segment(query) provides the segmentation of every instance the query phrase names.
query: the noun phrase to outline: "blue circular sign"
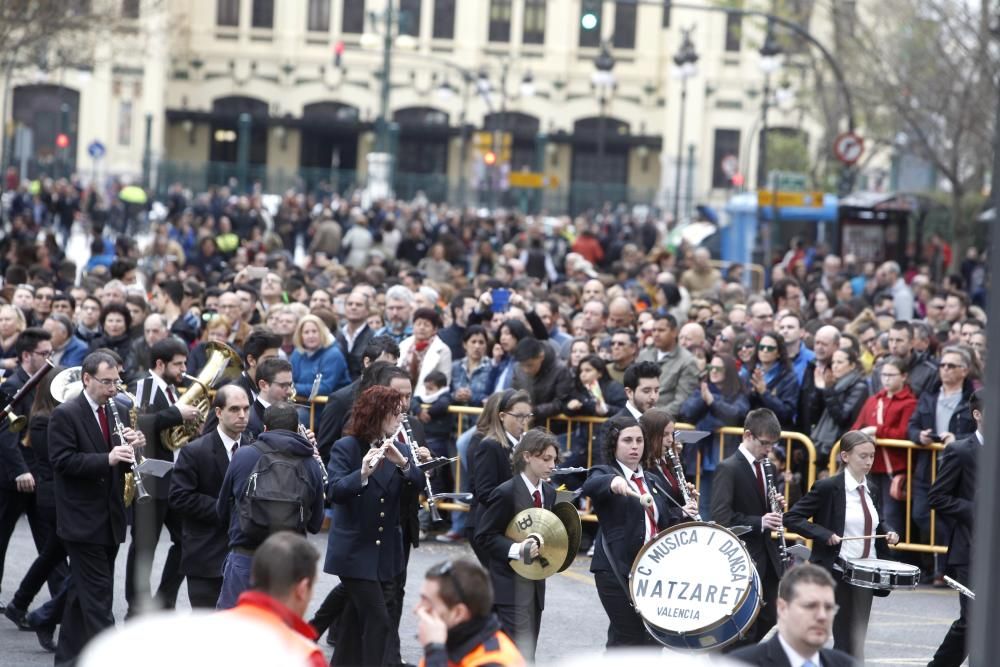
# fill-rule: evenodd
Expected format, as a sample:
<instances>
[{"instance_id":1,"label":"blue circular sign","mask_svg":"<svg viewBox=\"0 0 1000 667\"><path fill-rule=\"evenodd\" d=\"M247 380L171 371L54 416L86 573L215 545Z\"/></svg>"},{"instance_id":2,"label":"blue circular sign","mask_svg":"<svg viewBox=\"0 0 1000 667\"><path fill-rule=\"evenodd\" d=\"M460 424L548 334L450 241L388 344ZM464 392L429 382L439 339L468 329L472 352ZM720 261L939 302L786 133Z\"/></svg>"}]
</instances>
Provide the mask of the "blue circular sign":
<instances>
[{"instance_id":1,"label":"blue circular sign","mask_svg":"<svg viewBox=\"0 0 1000 667\"><path fill-rule=\"evenodd\" d=\"M95 159L99 159L106 154L106 148L102 142L95 140L88 145L87 150L91 158Z\"/></svg>"}]
</instances>

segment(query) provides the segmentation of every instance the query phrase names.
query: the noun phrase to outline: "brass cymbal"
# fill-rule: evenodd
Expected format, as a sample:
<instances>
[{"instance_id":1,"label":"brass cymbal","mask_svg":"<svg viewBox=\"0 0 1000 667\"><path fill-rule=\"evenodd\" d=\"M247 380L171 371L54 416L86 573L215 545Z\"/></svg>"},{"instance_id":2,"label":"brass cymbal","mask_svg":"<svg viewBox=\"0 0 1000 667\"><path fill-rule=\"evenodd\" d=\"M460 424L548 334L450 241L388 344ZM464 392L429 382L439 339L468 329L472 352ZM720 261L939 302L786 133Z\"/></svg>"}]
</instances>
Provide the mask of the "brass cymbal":
<instances>
[{"instance_id":1,"label":"brass cymbal","mask_svg":"<svg viewBox=\"0 0 1000 667\"><path fill-rule=\"evenodd\" d=\"M568 539L568 546L566 558L564 562L558 571L561 572L567 569L573 562L579 550L582 536L582 526L580 516L576 506L568 502L557 502L553 507L552 511L559 517L567 531Z\"/></svg>"},{"instance_id":2,"label":"brass cymbal","mask_svg":"<svg viewBox=\"0 0 1000 667\"><path fill-rule=\"evenodd\" d=\"M532 507L521 511L510 522L505 533L507 537L517 542L522 542L530 536L534 536L540 539L539 557L529 564L516 560L510 562L512 569L523 577L533 580L539 580L549 577L562 569L569 551L569 536L562 519L554 512L541 508Z\"/></svg>"}]
</instances>

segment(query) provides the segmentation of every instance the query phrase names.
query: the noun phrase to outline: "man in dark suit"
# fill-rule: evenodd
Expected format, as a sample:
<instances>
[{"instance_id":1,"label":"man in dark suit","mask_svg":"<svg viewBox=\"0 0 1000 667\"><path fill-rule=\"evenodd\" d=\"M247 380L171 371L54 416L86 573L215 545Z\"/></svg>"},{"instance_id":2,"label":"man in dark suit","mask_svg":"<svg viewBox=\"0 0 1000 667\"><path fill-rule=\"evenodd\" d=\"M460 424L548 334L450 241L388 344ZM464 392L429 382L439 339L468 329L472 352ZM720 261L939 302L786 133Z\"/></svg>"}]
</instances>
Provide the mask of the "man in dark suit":
<instances>
[{"instance_id":1,"label":"man in dark suit","mask_svg":"<svg viewBox=\"0 0 1000 667\"><path fill-rule=\"evenodd\" d=\"M366 324L369 312L369 304L366 292L355 288L347 297L344 303L345 323L336 334L336 343L340 348L347 362L349 374L352 381L358 380L364 368L363 357L368 343L374 336L374 331Z\"/></svg>"},{"instance_id":2,"label":"man in dark suit","mask_svg":"<svg viewBox=\"0 0 1000 667\"><path fill-rule=\"evenodd\" d=\"M711 517L722 526L748 526L751 530L741 536L755 563L762 585L763 605L753 628L749 631L746 641L760 641L775 623L775 598L779 581L784 568L779 556L776 543L771 536L771 531L782 527L782 514L771 510L762 461L781 436L781 426L773 412L765 407L751 411L745 419L743 439L739 448L717 466L711 501Z\"/></svg>"},{"instance_id":3,"label":"man in dark suit","mask_svg":"<svg viewBox=\"0 0 1000 667\"><path fill-rule=\"evenodd\" d=\"M768 641L739 649L729 656L746 664L762 667L819 667L855 667L857 664L852 657L838 650L822 648L831 635L833 621L837 610L834 596L835 580L825 569L813 564L804 564L790 570L782 579L778 588L777 611L778 632Z\"/></svg>"},{"instance_id":4,"label":"man in dark suit","mask_svg":"<svg viewBox=\"0 0 1000 667\"><path fill-rule=\"evenodd\" d=\"M55 526L47 526L35 510L35 481L28 465L33 462L31 450L22 446L23 439L28 430L16 433L9 430L10 420L4 419L0 426L0 580L2 580L6 550L18 520L23 513L27 514L34 542L38 550L42 550L49 532ZM52 353L51 335L42 328L28 328L21 332L14 346L19 363L0 387L0 393L10 399L21 389L32 375L45 365L45 359ZM28 416L35 392L31 390L24 395L13 408L13 414ZM0 602L0 614L4 607Z\"/></svg>"},{"instance_id":5,"label":"man in dark suit","mask_svg":"<svg viewBox=\"0 0 1000 667\"><path fill-rule=\"evenodd\" d=\"M106 405L117 393L120 380L118 362L110 353L98 350L88 355L82 365L83 392L56 408L51 415L48 433L50 459L54 470L57 534L63 541L70 560L71 580L55 659L57 665L75 660L88 641L104 629L114 625L113 608L114 563L119 546L125 539L126 516L123 498L124 476L134 461L134 447L143 447L144 436L130 427L127 411L120 415L124 427L121 433L112 434L113 418L107 414Z\"/></svg>"},{"instance_id":6,"label":"man in dark suit","mask_svg":"<svg viewBox=\"0 0 1000 667\"><path fill-rule=\"evenodd\" d=\"M218 426L215 432L204 435L180 450L172 475L169 496L170 509L180 514L182 522L182 544L179 574L187 578L188 594L192 607L214 609L222 587L222 570L228 549L228 527L218 517L216 505L225 474L233 455L241 443L241 436L247 426L250 404L246 393L237 383L218 388L212 407L217 417Z\"/></svg>"},{"instance_id":7,"label":"man in dark suit","mask_svg":"<svg viewBox=\"0 0 1000 667\"><path fill-rule=\"evenodd\" d=\"M264 414L266 409L272 405L290 400L294 390L292 366L287 360L275 357L267 359L258 366L255 377L258 388L256 399L252 401L248 421L247 431L254 440L264 431Z\"/></svg>"},{"instance_id":8,"label":"man in dark suit","mask_svg":"<svg viewBox=\"0 0 1000 667\"><path fill-rule=\"evenodd\" d=\"M242 350L244 365L244 370L233 383L243 388L248 395L252 406L260 391L257 385L257 372L260 365L268 359L279 357L279 351L282 341L281 336L266 329L259 329L250 334L243 346ZM209 435L216 431L218 424L218 419L213 410L209 415L201 431L202 435ZM257 434L261 430L258 425Z\"/></svg>"},{"instance_id":9,"label":"man in dark suit","mask_svg":"<svg viewBox=\"0 0 1000 667\"><path fill-rule=\"evenodd\" d=\"M181 523L179 514L169 510L168 497L171 475L167 474L164 478L158 479L148 476L142 481L152 500L145 504L133 504L132 537L127 556L125 584L125 593L128 606L127 618L144 611L150 596L150 577L155 550L163 527L167 527L171 540L156 596L156 605L166 609L173 609L182 579L179 570L181 554ZM174 453L164 442L164 430L200 419L200 413L194 406L177 403L178 393L176 388L186 370L187 348L179 339L168 337L152 345L150 374L138 381L135 393L139 429L143 432L147 445L143 454L145 458L174 462Z\"/></svg>"},{"instance_id":10,"label":"man in dark suit","mask_svg":"<svg viewBox=\"0 0 1000 667\"><path fill-rule=\"evenodd\" d=\"M556 488L546 480L555 467L560 444L555 437L541 429L534 429L527 432L516 447L513 456L514 477L498 486L491 495L485 512L477 528L476 540L480 547L489 554L489 569L495 595L494 606L504 631L514 640L522 654L528 661L534 662L545 596L545 580L530 580L516 573L510 565L510 561L538 559L539 545L534 539L516 543L505 534L512 519L523 510L534 507L551 510L555 502Z\"/></svg>"},{"instance_id":11,"label":"man in dark suit","mask_svg":"<svg viewBox=\"0 0 1000 667\"><path fill-rule=\"evenodd\" d=\"M947 556L947 566L952 577L964 585L969 585L971 568L972 538L976 492L977 462L980 448L984 445L982 430L984 393L981 388L972 394L969 405L978 429L973 435L948 445L942 460L937 477L929 492L930 507L953 521ZM960 616L951 626L929 665L933 667L960 665L968 655L967 638L968 616L970 599L960 594Z\"/></svg>"}]
</instances>

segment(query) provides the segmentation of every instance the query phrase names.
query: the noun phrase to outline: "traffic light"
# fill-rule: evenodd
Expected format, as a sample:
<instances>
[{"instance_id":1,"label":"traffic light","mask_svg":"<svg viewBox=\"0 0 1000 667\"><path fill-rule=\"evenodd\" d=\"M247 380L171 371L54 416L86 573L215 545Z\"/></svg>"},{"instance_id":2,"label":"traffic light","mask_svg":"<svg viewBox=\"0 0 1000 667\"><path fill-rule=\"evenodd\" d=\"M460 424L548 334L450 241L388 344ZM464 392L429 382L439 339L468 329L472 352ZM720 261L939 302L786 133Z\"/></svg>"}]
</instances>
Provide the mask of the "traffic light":
<instances>
[{"instance_id":1,"label":"traffic light","mask_svg":"<svg viewBox=\"0 0 1000 667\"><path fill-rule=\"evenodd\" d=\"M596 29L599 25L600 21L602 0L583 0L581 6L581 28L586 31L590 31Z\"/></svg>"},{"instance_id":2,"label":"traffic light","mask_svg":"<svg viewBox=\"0 0 1000 667\"><path fill-rule=\"evenodd\" d=\"M338 41L333 45L334 59L334 67L339 68L341 67L342 60L342 56L344 51L345 46L343 41Z\"/></svg>"},{"instance_id":3,"label":"traffic light","mask_svg":"<svg viewBox=\"0 0 1000 667\"><path fill-rule=\"evenodd\" d=\"M495 165L497 159L496 155L494 151L491 150L486 152L483 156L483 161L487 166L491 166Z\"/></svg>"},{"instance_id":4,"label":"traffic light","mask_svg":"<svg viewBox=\"0 0 1000 667\"><path fill-rule=\"evenodd\" d=\"M59 133L56 137L55 142L57 148L64 149L68 148L70 144L70 140L67 134L63 133Z\"/></svg>"}]
</instances>

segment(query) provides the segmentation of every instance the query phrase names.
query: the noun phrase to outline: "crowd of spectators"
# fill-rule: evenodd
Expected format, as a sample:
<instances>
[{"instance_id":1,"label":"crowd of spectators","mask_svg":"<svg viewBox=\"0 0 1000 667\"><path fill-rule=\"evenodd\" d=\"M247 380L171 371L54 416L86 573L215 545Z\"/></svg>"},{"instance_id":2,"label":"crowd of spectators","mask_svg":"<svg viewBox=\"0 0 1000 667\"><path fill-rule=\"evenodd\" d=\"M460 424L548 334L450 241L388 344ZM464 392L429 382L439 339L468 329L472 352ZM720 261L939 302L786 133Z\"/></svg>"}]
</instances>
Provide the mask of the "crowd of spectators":
<instances>
[{"instance_id":1,"label":"crowd of spectators","mask_svg":"<svg viewBox=\"0 0 1000 667\"><path fill-rule=\"evenodd\" d=\"M151 345L171 335L189 347L188 373L198 375L212 342L225 342L240 352L253 330L265 327L281 338L299 398L331 395L359 378L364 348L376 336L389 336L399 347L398 363L413 380L412 416L424 423L431 448L443 455L454 448L454 430L439 428L450 406L482 407L495 392L513 388L528 392L536 425L558 414L606 417L638 404L639 372L629 379L628 369L653 363L660 373L656 403L675 418L713 434L684 453L691 480L700 464L703 517L719 453L718 427L741 425L748 411L762 406L774 411L785 430L805 434L816 444L818 475L825 474L830 451L845 431L860 427L881 438L948 443L975 430L967 399L981 383L985 361L985 262L972 247L961 263L913 259L903 268L894 258L877 263L799 243L766 270L767 289L753 291L749 267L714 261L706 247L669 246L664 222L610 207L574 218L481 212L422 202L380 201L366 207L359 196L342 197L330 192L240 195L222 186L196 195L175 184L156 215L102 208L94 192L44 182L5 198L8 232L0 243L0 372L15 368L18 335L28 327L42 327L52 334L54 362L73 366L89 350L107 346L121 355L130 380L147 373ZM920 451L910 471L898 450L879 446L874 469L889 516L904 522L905 485L912 486L915 539L929 537L930 452ZM805 458L776 447L776 461L796 483L807 478ZM592 463L588 430L575 428L569 439L576 465ZM89 237L90 257L66 257L66 242L75 223ZM139 243L131 232L148 228L148 241ZM21 473L7 470L4 484Z\"/></svg>"}]
</instances>

